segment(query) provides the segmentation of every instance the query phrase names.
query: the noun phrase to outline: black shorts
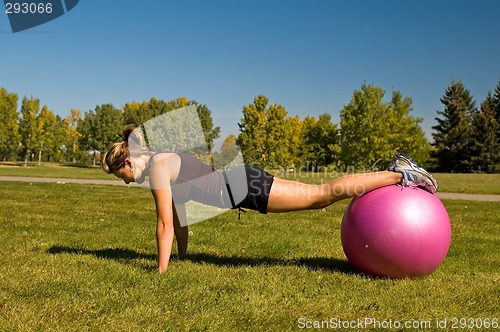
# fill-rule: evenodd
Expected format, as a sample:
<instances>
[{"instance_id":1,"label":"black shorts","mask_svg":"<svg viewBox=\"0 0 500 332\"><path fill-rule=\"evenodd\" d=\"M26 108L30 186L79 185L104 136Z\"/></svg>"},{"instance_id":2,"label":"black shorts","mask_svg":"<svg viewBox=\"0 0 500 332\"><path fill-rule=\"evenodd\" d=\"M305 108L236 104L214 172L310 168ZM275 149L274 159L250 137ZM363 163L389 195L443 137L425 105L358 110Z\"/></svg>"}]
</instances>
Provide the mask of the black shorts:
<instances>
[{"instance_id":1,"label":"black shorts","mask_svg":"<svg viewBox=\"0 0 500 332\"><path fill-rule=\"evenodd\" d=\"M246 186L248 190L245 196L239 197L235 191L239 191L234 186L230 185L231 189L231 194L235 203L233 208L243 208L255 210L263 214L267 213L268 202L271 188L274 178L274 176L264 170L251 166L245 165L244 168L246 175ZM241 175L241 169L229 170L226 174L226 180L237 177L239 172ZM230 184L233 182L229 181Z\"/></svg>"}]
</instances>

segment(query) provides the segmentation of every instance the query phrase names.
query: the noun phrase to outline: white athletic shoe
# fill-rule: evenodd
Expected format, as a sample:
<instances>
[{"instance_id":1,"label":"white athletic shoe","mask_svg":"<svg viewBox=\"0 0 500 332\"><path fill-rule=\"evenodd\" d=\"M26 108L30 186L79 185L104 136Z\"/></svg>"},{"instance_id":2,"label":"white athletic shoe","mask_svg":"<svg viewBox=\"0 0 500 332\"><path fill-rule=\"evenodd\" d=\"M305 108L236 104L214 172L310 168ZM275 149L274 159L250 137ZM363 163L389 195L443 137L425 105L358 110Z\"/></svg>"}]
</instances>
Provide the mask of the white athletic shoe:
<instances>
[{"instance_id":1,"label":"white athletic shoe","mask_svg":"<svg viewBox=\"0 0 500 332\"><path fill-rule=\"evenodd\" d=\"M438 186L437 182L431 174L424 169L418 166L416 162L410 157L403 153L395 153L395 154L388 167L388 170L401 173L403 177L401 184L402 186L417 187L421 187L426 190L434 194L437 190Z\"/></svg>"}]
</instances>

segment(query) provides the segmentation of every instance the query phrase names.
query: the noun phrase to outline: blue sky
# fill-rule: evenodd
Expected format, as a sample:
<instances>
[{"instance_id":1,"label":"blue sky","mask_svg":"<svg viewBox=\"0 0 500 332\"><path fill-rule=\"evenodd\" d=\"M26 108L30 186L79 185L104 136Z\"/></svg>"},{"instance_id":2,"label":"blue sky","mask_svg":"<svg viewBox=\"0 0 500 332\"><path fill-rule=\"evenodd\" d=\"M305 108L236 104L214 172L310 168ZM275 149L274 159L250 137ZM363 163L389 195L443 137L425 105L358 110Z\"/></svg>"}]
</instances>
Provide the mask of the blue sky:
<instances>
[{"instance_id":1,"label":"blue sky","mask_svg":"<svg viewBox=\"0 0 500 332\"><path fill-rule=\"evenodd\" d=\"M470 91L479 105L489 90L494 90L500 78L500 19L500 1L492 0L398 0L329 0L198 0L169 1L151 0L80 0L79 4L70 12L48 23L22 32L12 33L7 16L3 10L0 14L1 61L0 86L23 97L33 95L54 112L64 117L75 107L86 113L102 103L112 103L119 108L126 102L148 100L152 97L168 100L183 96L207 105L211 109L215 125L221 126L223 138L230 133L237 134L243 106L251 103L256 95L265 94L271 102L284 105L290 115L308 116L329 112L337 123L340 111L364 82L384 88L389 99L394 88L413 100L413 115L424 118L423 127L429 137L436 113L442 106L439 100L452 79L461 80Z\"/></svg>"}]
</instances>

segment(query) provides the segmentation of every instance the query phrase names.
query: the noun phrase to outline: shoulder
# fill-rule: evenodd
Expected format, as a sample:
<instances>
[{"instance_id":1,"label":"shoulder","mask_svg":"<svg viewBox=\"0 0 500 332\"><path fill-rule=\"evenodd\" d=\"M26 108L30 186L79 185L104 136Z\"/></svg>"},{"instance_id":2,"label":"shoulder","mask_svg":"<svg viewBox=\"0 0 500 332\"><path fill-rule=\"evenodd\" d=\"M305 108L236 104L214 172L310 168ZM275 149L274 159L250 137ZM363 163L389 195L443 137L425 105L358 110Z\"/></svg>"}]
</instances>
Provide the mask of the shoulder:
<instances>
[{"instance_id":1,"label":"shoulder","mask_svg":"<svg viewBox=\"0 0 500 332\"><path fill-rule=\"evenodd\" d=\"M151 165L169 161L171 162L176 160L180 160L180 158L178 154L174 153L157 153L152 156L151 155L150 161Z\"/></svg>"},{"instance_id":2,"label":"shoulder","mask_svg":"<svg viewBox=\"0 0 500 332\"><path fill-rule=\"evenodd\" d=\"M152 177L157 177L171 181L175 181L178 175L180 170L181 160L180 156L174 153L159 153L152 156L149 161L150 167L150 182Z\"/></svg>"}]
</instances>

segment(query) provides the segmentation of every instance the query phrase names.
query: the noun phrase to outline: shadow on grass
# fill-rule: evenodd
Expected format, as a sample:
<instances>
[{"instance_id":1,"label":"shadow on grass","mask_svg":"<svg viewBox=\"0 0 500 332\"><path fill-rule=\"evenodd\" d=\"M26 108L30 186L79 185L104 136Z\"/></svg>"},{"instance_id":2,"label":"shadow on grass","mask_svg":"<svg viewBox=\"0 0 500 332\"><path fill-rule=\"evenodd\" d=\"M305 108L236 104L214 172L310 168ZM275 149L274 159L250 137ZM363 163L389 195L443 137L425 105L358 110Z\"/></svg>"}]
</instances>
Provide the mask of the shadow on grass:
<instances>
[{"instance_id":1,"label":"shadow on grass","mask_svg":"<svg viewBox=\"0 0 500 332\"><path fill-rule=\"evenodd\" d=\"M306 268L309 270L325 270L339 272L346 274L357 274L348 261L334 258L320 257L306 257L294 259L286 259L267 257L220 256L212 254L200 253L188 254L183 260L195 263L214 265L224 267L233 267L248 266L252 267L263 266L296 266ZM130 249L116 248L110 248L95 250L84 249L61 246L53 246L46 251L51 254L65 254L90 255L102 259L114 260L126 264L131 264L136 260L146 260L157 261L157 254L144 254ZM144 269L148 270L157 269L150 266L143 266ZM172 255L172 260L177 260L177 255Z\"/></svg>"},{"instance_id":2,"label":"shadow on grass","mask_svg":"<svg viewBox=\"0 0 500 332\"><path fill-rule=\"evenodd\" d=\"M61 246L53 246L46 251L50 254L67 254L88 255L93 256L97 258L117 261L124 264L137 266L136 260L148 260L152 261L157 259L157 255L151 254L145 254L137 252L133 250L120 248L110 248L95 250L84 249ZM156 267L152 265L139 264L139 266L148 271L156 270Z\"/></svg>"},{"instance_id":3,"label":"shadow on grass","mask_svg":"<svg viewBox=\"0 0 500 332\"><path fill-rule=\"evenodd\" d=\"M197 263L202 263L228 267L249 266L294 266L303 267L312 270L327 270L350 274L356 273L347 260L342 260L334 258L322 257L307 257L292 259L265 257L254 257L232 256L221 256L212 254L200 253L194 253L192 254L188 254L185 260Z\"/></svg>"},{"instance_id":4,"label":"shadow on grass","mask_svg":"<svg viewBox=\"0 0 500 332\"><path fill-rule=\"evenodd\" d=\"M91 169L100 169L100 165L94 166L81 163L63 163L58 166L70 168L74 168Z\"/></svg>"},{"instance_id":5,"label":"shadow on grass","mask_svg":"<svg viewBox=\"0 0 500 332\"><path fill-rule=\"evenodd\" d=\"M120 261L123 260L130 260L139 259L156 260L157 256L152 254L142 254L130 249L115 248L111 248L95 250L89 250L85 249L73 248L61 246L53 246L46 251L51 254L59 254L63 253L76 254L91 255L96 257L101 258Z\"/></svg>"}]
</instances>

